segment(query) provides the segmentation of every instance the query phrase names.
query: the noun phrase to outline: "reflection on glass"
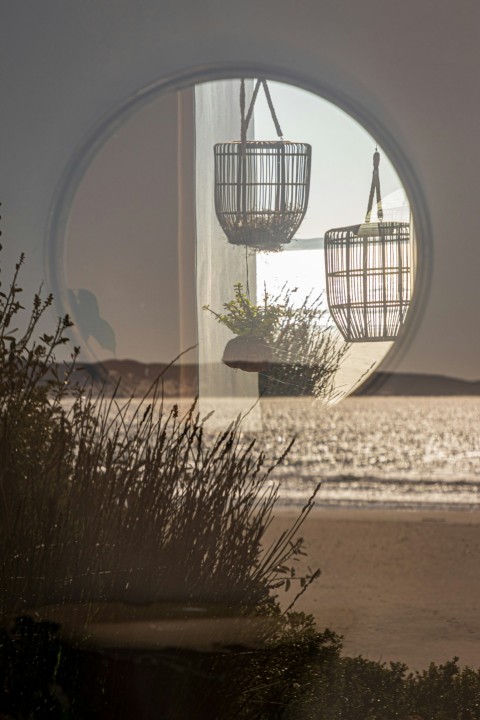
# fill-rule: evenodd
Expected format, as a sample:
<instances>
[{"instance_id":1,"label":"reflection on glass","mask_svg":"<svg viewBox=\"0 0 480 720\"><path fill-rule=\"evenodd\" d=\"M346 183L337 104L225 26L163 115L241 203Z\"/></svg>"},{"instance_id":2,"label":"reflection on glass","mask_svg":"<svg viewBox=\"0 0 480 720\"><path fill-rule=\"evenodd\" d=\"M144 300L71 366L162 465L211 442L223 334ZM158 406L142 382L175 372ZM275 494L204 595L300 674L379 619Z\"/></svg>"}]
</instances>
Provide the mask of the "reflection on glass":
<instances>
[{"instance_id":1,"label":"reflection on glass","mask_svg":"<svg viewBox=\"0 0 480 720\"><path fill-rule=\"evenodd\" d=\"M451 549L439 529L412 516L406 524L383 515L386 508L432 511L478 508L478 448L470 430L477 424L478 403L465 401L461 407L444 398L417 400L414 413L409 398L345 398L378 365L392 345L391 341L347 343L336 330L325 294L325 233L327 228L356 227L358 275L368 254L358 219L363 218L374 140L347 115L314 95L279 83L269 83L270 100L259 92L249 122L241 123L242 91L247 112L259 84L238 79L207 83L161 96L115 127L79 182L65 231L63 256L56 265L59 309L73 318L43 335L42 300L37 300L26 337L15 336L17 279L1 299L2 603L0 713L7 717L110 718L339 718L441 716L432 677L466 713L474 705L448 677L462 678L478 689L480 678L451 664L422 678L374 662L381 656L419 668L448 659L429 642L401 644L407 629L425 620L418 608L410 612L420 591L414 581L404 589L418 545ZM407 229L413 258L412 221L406 193L382 150L383 219L371 205L370 227L395 223ZM237 236L250 241L229 243L217 217L214 146L228 146L222 167ZM296 209L295 234L261 252L259 236L271 240L271 215ZM272 102L292 144L272 138ZM380 302L387 284L383 267L371 281L371 295ZM271 188L271 207L258 209L252 187ZM272 150L259 166L251 150ZM461 522L463 548L475 541ZM290 183L299 194L292 208L286 190ZM78 352L62 342L68 333L80 348ZM438 631L429 605L427 628ZM287 149L303 167L292 170ZM316 583L319 565L325 566L323 583ZM311 512L314 498L323 510ZM305 557L303 532L309 540Z\"/></svg>"}]
</instances>

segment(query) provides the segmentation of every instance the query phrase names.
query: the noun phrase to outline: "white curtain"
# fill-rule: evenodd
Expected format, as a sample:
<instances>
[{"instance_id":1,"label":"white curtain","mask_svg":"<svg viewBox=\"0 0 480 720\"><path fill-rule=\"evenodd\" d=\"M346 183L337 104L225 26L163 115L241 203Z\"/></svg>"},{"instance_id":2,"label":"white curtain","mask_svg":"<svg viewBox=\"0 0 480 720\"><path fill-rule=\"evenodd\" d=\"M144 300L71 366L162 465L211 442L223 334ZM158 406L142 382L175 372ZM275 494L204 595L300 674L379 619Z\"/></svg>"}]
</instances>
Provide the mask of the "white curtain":
<instances>
[{"instance_id":1,"label":"white curtain","mask_svg":"<svg viewBox=\"0 0 480 720\"><path fill-rule=\"evenodd\" d=\"M215 409L215 417L219 424L231 421L240 413L244 414L250 410L258 397L258 374L228 368L221 361L225 344L232 336L229 330L216 322L214 316L202 308L206 304L219 313L223 308L223 304L233 297L234 284L240 282L246 287L248 266L248 276L251 298L255 299L255 257L250 255L247 260L244 246L230 245L216 218L214 203L214 157L213 148L215 143L240 139L240 112L239 103L240 81L228 80L198 85L195 90L196 215L196 273L199 355L199 394L202 413ZM259 418L259 410L257 406L248 416L248 425L256 425ZM247 102L253 88L253 81L246 81ZM253 121L249 128L249 137L253 137Z\"/></svg>"}]
</instances>

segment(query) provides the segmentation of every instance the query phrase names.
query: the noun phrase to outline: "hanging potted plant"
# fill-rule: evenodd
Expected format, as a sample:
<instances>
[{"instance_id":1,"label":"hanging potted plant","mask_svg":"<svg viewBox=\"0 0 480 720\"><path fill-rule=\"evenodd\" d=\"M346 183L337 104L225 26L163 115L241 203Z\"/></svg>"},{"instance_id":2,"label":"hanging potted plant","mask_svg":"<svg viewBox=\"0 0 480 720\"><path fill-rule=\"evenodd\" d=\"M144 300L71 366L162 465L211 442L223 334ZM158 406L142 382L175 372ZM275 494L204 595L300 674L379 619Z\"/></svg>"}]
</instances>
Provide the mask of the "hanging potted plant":
<instances>
[{"instance_id":1,"label":"hanging potted plant","mask_svg":"<svg viewBox=\"0 0 480 720\"><path fill-rule=\"evenodd\" d=\"M261 304L256 305L250 299L240 283L234 285L234 298L224 305L224 313L217 313L208 306L203 307L213 314L218 322L233 332L236 336L227 342L222 359L223 363L232 368L259 373L259 389L263 395L308 395L326 400L334 395L334 378L349 345L338 341L338 335L329 322L328 312L321 294L317 296L308 295L300 302L293 300L297 289L284 286L277 295L271 295L265 288Z\"/></svg>"},{"instance_id":2,"label":"hanging potted plant","mask_svg":"<svg viewBox=\"0 0 480 720\"><path fill-rule=\"evenodd\" d=\"M207 305L203 308L213 314L218 322L226 327L236 336L228 341L223 354L222 362L231 368L243 370L249 372L262 372L269 368L274 358L272 344L278 328L285 316L286 310L285 305L269 302L270 296L265 290L263 303L259 305L254 304L245 292L241 283L235 283L234 288L234 295L233 299L224 304L224 313L217 313Z\"/></svg>"}]
</instances>

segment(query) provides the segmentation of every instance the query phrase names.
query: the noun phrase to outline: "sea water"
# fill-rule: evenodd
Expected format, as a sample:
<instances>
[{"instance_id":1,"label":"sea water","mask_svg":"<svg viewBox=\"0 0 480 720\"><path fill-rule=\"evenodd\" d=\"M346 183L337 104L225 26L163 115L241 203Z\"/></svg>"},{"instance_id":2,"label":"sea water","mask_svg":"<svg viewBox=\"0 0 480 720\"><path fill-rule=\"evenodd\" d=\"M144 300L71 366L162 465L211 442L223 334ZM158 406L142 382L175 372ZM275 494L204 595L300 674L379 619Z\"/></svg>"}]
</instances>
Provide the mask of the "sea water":
<instances>
[{"instance_id":1,"label":"sea water","mask_svg":"<svg viewBox=\"0 0 480 720\"><path fill-rule=\"evenodd\" d=\"M317 506L340 507L374 507L438 509L480 509L480 397L351 397L333 406L322 405L304 398L270 399L262 401L262 444L272 457L294 435L296 440L289 454L272 476L281 484L281 503L288 506L303 504L308 494L318 482L322 483L316 502Z\"/></svg>"},{"instance_id":2,"label":"sea water","mask_svg":"<svg viewBox=\"0 0 480 720\"><path fill-rule=\"evenodd\" d=\"M204 434L207 441L223 430L237 413L253 406L253 411L245 423L246 442L255 436L257 448L265 450L268 461L272 462L281 455L292 438L296 440L287 456L272 474L270 482L279 484L278 506L302 506L318 483L321 487L316 499L316 507L359 507L439 509L480 509L480 397L368 397L348 397L335 405L326 405L307 397L289 398L244 398L240 405L230 398L215 398L213 405L218 422L207 421ZM185 411L192 401L185 398L179 402ZM138 409L135 399L130 406L129 415ZM165 401L166 410L175 400L169 399Z\"/></svg>"}]
</instances>

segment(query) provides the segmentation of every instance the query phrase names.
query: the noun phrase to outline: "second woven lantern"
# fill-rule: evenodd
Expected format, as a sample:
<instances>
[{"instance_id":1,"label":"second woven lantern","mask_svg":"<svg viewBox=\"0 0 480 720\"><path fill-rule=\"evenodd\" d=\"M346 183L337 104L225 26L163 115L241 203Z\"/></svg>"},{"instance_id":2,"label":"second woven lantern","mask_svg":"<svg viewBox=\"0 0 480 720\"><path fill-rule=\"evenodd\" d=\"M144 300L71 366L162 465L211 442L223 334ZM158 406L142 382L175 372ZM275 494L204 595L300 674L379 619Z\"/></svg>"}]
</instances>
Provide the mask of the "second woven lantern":
<instances>
[{"instance_id":1,"label":"second woven lantern","mask_svg":"<svg viewBox=\"0 0 480 720\"><path fill-rule=\"evenodd\" d=\"M280 250L283 245L290 242L303 220L308 204L311 164L311 148L310 144L285 141L275 113L266 81L257 80L247 114L245 111L245 85L242 79L240 95L241 125L241 141L216 144L214 148L215 168L215 209L218 220L230 244L242 245L259 250ZM279 139L272 141L247 140L247 131L260 86L263 86Z\"/></svg>"},{"instance_id":2,"label":"second woven lantern","mask_svg":"<svg viewBox=\"0 0 480 720\"><path fill-rule=\"evenodd\" d=\"M381 155L376 151L374 155L374 168L366 218L363 224L333 229L326 232L324 239L327 299L332 317L347 342L358 342L392 341L397 337L409 307L411 291L411 261L410 224L405 222L384 222L378 168ZM373 201L376 191L378 222L370 223Z\"/></svg>"}]
</instances>

